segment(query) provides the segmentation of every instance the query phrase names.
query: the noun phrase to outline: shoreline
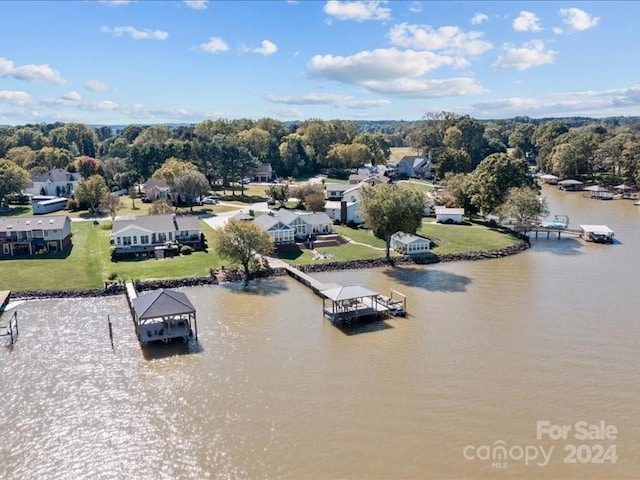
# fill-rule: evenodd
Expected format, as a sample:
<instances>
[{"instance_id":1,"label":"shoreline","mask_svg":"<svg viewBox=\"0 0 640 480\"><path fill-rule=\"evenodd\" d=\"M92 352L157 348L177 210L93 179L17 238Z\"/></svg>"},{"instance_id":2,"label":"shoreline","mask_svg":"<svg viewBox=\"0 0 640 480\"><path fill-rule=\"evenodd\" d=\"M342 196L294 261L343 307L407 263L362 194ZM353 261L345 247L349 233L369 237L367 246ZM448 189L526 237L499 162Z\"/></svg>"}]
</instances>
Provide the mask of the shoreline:
<instances>
[{"instance_id":1,"label":"shoreline","mask_svg":"<svg viewBox=\"0 0 640 480\"><path fill-rule=\"evenodd\" d=\"M530 243L522 239L513 245L500 249L438 255L432 254L411 257L406 255L393 257L390 263L384 258L315 264L300 265L296 267L303 272L309 273L376 268L398 265L425 265L458 261L475 261L502 258L520 253L530 248ZM162 288L176 288L205 285L217 285L221 283L243 281L243 273L237 269L212 272L210 276L198 277L186 277L173 279L133 280L135 286L138 291L152 290ZM105 288L100 288L73 290L40 290L12 292L12 299L19 300L28 300L58 298L86 298L125 295L124 281L105 283ZM270 268L253 273L250 279L265 278L273 276L286 275L285 269L275 268Z\"/></svg>"}]
</instances>

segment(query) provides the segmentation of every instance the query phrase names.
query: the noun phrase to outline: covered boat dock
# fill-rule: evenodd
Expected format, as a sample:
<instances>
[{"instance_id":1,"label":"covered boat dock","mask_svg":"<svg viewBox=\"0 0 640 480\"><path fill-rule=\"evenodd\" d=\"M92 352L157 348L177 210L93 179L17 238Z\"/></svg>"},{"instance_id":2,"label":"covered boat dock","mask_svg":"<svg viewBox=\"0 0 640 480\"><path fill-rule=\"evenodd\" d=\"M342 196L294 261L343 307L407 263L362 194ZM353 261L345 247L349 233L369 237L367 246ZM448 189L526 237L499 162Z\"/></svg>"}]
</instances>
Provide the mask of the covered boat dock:
<instances>
[{"instance_id":1,"label":"covered boat dock","mask_svg":"<svg viewBox=\"0 0 640 480\"><path fill-rule=\"evenodd\" d=\"M379 293L362 286L356 285L351 286L337 286L319 292L322 297L323 303L323 314L328 317L332 323L339 323L367 319L386 317L389 313L389 308L378 301Z\"/></svg>"},{"instance_id":2,"label":"covered boat dock","mask_svg":"<svg viewBox=\"0 0 640 480\"><path fill-rule=\"evenodd\" d=\"M186 343L194 334L197 341L197 324L195 307L184 293L172 290L159 289L138 296L131 301L134 322L138 339L143 344L154 341L162 341L166 343L170 340L176 338L182 338Z\"/></svg>"},{"instance_id":3,"label":"covered boat dock","mask_svg":"<svg viewBox=\"0 0 640 480\"><path fill-rule=\"evenodd\" d=\"M598 243L613 243L614 232L608 227L604 225L580 225L581 236L584 240L593 242Z\"/></svg>"}]
</instances>

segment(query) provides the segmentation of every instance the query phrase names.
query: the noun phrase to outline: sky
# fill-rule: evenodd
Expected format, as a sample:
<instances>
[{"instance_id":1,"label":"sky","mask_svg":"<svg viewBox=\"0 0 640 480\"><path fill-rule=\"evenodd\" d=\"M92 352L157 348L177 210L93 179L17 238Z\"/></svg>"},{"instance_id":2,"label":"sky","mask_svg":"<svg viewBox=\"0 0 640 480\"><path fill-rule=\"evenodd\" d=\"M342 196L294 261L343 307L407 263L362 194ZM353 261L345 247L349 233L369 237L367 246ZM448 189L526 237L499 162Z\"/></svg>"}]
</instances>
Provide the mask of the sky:
<instances>
[{"instance_id":1,"label":"sky","mask_svg":"<svg viewBox=\"0 0 640 480\"><path fill-rule=\"evenodd\" d=\"M640 45L640 2L480 1L341 1L298 0L226 1L189 0L15 1L0 1L0 125L65 122L114 125L125 124L196 123L206 119L273 118L283 121L311 119L376 120L418 120L433 112L447 111L480 119L495 119L528 116L534 118L582 116L599 117L640 115L640 66L635 49Z\"/></svg>"}]
</instances>

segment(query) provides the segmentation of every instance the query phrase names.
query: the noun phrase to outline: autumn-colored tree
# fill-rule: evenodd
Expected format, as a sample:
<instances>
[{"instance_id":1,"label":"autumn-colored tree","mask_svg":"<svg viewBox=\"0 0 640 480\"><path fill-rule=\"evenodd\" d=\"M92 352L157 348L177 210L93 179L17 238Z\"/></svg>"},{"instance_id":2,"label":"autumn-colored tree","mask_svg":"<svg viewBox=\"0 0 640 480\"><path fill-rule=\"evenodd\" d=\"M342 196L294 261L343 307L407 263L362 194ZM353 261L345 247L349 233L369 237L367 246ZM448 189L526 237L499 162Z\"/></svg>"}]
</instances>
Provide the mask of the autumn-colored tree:
<instances>
[{"instance_id":1,"label":"autumn-colored tree","mask_svg":"<svg viewBox=\"0 0 640 480\"><path fill-rule=\"evenodd\" d=\"M112 193L108 193L102 197L99 203L99 209L104 212L107 212L110 216L113 221L117 215L118 211L122 209L124 205L120 198L116 195Z\"/></svg>"},{"instance_id":2,"label":"autumn-colored tree","mask_svg":"<svg viewBox=\"0 0 640 480\"><path fill-rule=\"evenodd\" d=\"M76 192L77 202L89 204L91 212L95 212L97 206L104 196L109 193L106 183L103 177L99 175L93 175L79 183Z\"/></svg>"},{"instance_id":3,"label":"autumn-colored tree","mask_svg":"<svg viewBox=\"0 0 640 480\"><path fill-rule=\"evenodd\" d=\"M95 158L84 155L76 158L74 162L75 167L77 172L84 178L88 178L93 175L98 174L100 169L100 162Z\"/></svg>"}]
</instances>

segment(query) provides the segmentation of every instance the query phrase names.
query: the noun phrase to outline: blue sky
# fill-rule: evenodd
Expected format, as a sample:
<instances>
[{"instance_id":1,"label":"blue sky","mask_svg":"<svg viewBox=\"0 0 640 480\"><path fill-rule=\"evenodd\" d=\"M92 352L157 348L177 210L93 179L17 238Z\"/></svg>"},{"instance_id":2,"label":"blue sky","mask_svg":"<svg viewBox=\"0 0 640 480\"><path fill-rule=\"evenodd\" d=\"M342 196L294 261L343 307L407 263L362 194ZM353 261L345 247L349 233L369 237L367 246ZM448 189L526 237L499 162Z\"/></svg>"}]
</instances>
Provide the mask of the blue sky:
<instances>
[{"instance_id":1,"label":"blue sky","mask_svg":"<svg viewBox=\"0 0 640 480\"><path fill-rule=\"evenodd\" d=\"M640 67L635 50L640 43L639 2L383 1L144 1L5 1L0 2L0 125L62 121L101 124L196 122L209 118L276 118L283 121L311 118L418 120L428 113L444 110L486 119L507 118L519 115L534 117L640 115Z\"/></svg>"}]
</instances>

